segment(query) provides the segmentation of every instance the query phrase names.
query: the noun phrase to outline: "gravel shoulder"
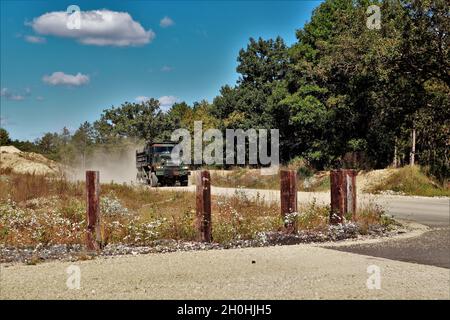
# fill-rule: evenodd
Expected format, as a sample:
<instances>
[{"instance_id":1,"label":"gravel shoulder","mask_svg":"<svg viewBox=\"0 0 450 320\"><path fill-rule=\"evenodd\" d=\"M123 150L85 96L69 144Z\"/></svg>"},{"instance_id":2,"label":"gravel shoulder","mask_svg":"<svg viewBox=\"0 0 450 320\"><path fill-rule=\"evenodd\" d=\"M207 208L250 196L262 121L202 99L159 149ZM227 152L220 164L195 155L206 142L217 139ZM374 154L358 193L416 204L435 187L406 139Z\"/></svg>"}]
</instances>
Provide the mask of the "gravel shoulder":
<instances>
[{"instance_id":1,"label":"gravel shoulder","mask_svg":"<svg viewBox=\"0 0 450 320\"><path fill-rule=\"evenodd\" d=\"M50 262L32 266L20 265L0 266L0 299L7 299L450 299L450 273L448 269L431 266L396 261L327 249L311 245L295 245L291 246L186 252L111 257L73 263L67 262ZM81 273L81 286L79 290L67 288L66 283L68 276L66 269L72 264L79 266ZM367 271L369 265L379 266L381 273L381 289L368 289L366 283L370 275Z\"/></svg>"}]
</instances>

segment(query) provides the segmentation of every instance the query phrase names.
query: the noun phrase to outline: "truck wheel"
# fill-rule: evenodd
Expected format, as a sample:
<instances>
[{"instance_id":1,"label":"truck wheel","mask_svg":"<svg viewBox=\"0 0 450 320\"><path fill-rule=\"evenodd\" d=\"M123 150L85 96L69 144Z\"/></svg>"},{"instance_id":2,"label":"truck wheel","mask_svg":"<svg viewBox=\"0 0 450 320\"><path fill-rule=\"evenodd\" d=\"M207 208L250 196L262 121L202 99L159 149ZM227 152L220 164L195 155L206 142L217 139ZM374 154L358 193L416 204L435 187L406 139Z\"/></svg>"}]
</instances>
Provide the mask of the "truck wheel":
<instances>
[{"instance_id":1,"label":"truck wheel","mask_svg":"<svg viewBox=\"0 0 450 320\"><path fill-rule=\"evenodd\" d=\"M149 183L151 187L157 187L158 183L158 179L155 173L152 172L150 176Z\"/></svg>"}]
</instances>

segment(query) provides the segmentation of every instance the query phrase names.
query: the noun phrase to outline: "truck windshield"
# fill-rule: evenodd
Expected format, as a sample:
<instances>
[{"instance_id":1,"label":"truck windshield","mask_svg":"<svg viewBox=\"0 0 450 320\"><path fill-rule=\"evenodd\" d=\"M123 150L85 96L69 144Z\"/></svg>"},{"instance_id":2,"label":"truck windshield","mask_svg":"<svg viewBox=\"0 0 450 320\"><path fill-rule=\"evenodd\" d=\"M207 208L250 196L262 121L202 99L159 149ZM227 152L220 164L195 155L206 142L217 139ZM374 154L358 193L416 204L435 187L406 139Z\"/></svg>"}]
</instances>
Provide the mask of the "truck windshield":
<instances>
[{"instance_id":1,"label":"truck windshield","mask_svg":"<svg viewBox=\"0 0 450 320\"><path fill-rule=\"evenodd\" d=\"M154 146L153 148L152 146L153 153L171 153L172 150L174 146Z\"/></svg>"}]
</instances>

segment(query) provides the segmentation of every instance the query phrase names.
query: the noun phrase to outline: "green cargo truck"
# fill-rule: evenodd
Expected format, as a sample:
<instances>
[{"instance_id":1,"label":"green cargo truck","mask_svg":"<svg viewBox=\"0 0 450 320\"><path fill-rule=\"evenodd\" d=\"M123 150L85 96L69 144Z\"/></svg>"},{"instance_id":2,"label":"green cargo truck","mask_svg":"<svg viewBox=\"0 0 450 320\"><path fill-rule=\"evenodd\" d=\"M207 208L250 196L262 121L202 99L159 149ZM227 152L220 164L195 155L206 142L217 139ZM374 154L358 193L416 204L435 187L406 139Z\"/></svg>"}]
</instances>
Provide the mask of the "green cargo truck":
<instances>
[{"instance_id":1,"label":"green cargo truck","mask_svg":"<svg viewBox=\"0 0 450 320\"><path fill-rule=\"evenodd\" d=\"M181 186L188 186L188 176L190 175L189 166L188 166L180 161L172 159L171 154L173 148L175 147L176 143L172 142L160 142L158 143L148 143L143 150L136 150L136 158L137 178L138 182L149 184L150 186L155 187L159 185L164 186L164 185L173 186L178 182L179 182Z\"/></svg>"}]
</instances>

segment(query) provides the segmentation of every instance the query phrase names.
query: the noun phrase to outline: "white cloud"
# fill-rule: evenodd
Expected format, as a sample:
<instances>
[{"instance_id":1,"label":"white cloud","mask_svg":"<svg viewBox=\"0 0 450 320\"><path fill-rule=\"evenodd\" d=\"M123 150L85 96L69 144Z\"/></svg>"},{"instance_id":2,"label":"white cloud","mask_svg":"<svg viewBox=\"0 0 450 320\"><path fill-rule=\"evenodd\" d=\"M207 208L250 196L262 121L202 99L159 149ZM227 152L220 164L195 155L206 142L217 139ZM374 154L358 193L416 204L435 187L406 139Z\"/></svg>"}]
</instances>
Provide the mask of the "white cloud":
<instances>
[{"instance_id":1,"label":"white cloud","mask_svg":"<svg viewBox=\"0 0 450 320\"><path fill-rule=\"evenodd\" d=\"M150 99L149 97L145 96L139 96L135 98L135 102L136 101L141 103L146 101Z\"/></svg>"},{"instance_id":2,"label":"white cloud","mask_svg":"<svg viewBox=\"0 0 450 320\"><path fill-rule=\"evenodd\" d=\"M58 11L46 13L34 19L29 23L35 32L42 35L48 35L75 39L81 43L87 45L108 46L137 46L146 44L154 40L155 34L151 29L145 30L140 23L133 20L129 13L112 11L105 9L100 10L86 11L81 11L80 18L80 29L68 29L67 24L70 15L63 11Z\"/></svg>"},{"instance_id":3,"label":"white cloud","mask_svg":"<svg viewBox=\"0 0 450 320\"><path fill-rule=\"evenodd\" d=\"M77 73L76 75L66 74L63 72L54 72L54 73L50 75L46 75L42 78L43 82L53 86L57 85L76 86L80 86L88 83L90 79L88 75L80 74L82 73Z\"/></svg>"},{"instance_id":4,"label":"white cloud","mask_svg":"<svg viewBox=\"0 0 450 320\"><path fill-rule=\"evenodd\" d=\"M165 67L164 65L161 69L162 72L171 72L173 69L173 67L165 65Z\"/></svg>"},{"instance_id":5,"label":"white cloud","mask_svg":"<svg viewBox=\"0 0 450 320\"><path fill-rule=\"evenodd\" d=\"M7 88L2 88L0 92L0 96L12 101L21 101L25 99L25 96L20 94L16 94L11 91Z\"/></svg>"},{"instance_id":6,"label":"white cloud","mask_svg":"<svg viewBox=\"0 0 450 320\"><path fill-rule=\"evenodd\" d=\"M45 98L41 96L37 96L36 99L38 101L43 101L44 99Z\"/></svg>"},{"instance_id":7,"label":"white cloud","mask_svg":"<svg viewBox=\"0 0 450 320\"><path fill-rule=\"evenodd\" d=\"M33 43L37 44L46 43L46 39L43 37L36 36L30 35L28 35L24 37L27 42Z\"/></svg>"},{"instance_id":8,"label":"white cloud","mask_svg":"<svg viewBox=\"0 0 450 320\"><path fill-rule=\"evenodd\" d=\"M170 17L166 16L164 18L160 20L160 25L162 28L166 28L171 26L175 24L175 23Z\"/></svg>"},{"instance_id":9,"label":"white cloud","mask_svg":"<svg viewBox=\"0 0 450 320\"><path fill-rule=\"evenodd\" d=\"M158 99L158 100L160 104L161 108L167 109L169 108L175 103L179 101L177 97L173 96L163 96Z\"/></svg>"}]
</instances>

